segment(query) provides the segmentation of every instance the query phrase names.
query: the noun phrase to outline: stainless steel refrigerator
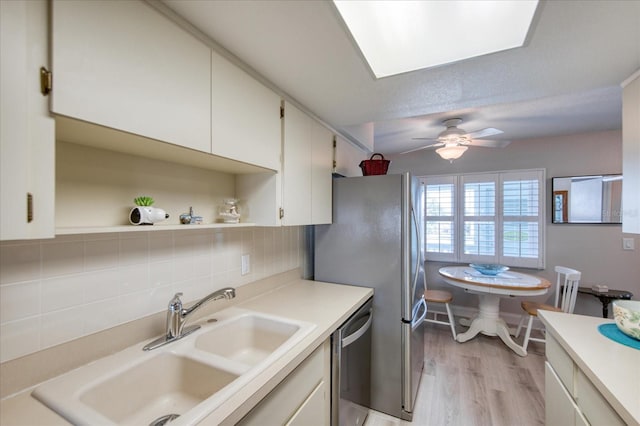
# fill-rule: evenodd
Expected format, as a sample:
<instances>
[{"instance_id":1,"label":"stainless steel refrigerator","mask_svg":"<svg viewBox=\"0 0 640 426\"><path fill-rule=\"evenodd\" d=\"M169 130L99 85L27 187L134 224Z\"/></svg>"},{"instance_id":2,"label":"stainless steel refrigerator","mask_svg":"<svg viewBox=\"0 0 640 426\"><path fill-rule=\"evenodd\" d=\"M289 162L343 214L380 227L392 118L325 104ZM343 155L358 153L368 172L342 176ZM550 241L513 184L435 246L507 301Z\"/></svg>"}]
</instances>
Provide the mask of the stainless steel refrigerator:
<instances>
[{"instance_id":1,"label":"stainless steel refrigerator","mask_svg":"<svg viewBox=\"0 0 640 426\"><path fill-rule=\"evenodd\" d=\"M415 409L416 397L424 363L424 339L422 323L428 309L424 300L425 283L418 218L420 213L419 193L419 182L407 173L402 174L333 179L333 224L315 226L314 247L314 276L317 281L374 287L371 361L371 389L370 408L406 420L411 420Z\"/></svg>"}]
</instances>

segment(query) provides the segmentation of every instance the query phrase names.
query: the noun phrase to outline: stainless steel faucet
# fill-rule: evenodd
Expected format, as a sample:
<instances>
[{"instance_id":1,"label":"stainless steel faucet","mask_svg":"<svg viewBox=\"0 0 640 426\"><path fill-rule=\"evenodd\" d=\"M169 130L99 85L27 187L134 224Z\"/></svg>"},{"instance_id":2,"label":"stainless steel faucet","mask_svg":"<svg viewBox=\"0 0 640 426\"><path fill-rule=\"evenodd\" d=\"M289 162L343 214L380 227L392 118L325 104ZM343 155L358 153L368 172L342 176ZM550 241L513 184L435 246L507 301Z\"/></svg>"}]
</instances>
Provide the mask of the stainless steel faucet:
<instances>
[{"instance_id":1,"label":"stainless steel faucet","mask_svg":"<svg viewBox=\"0 0 640 426\"><path fill-rule=\"evenodd\" d=\"M166 320L166 334L150 343L144 346L143 350L148 351L182 338L190 334L200 328L200 325L193 325L185 328L184 326L187 320L195 311L208 302L218 300L223 298L228 300L235 298L235 288L228 287L214 292L201 299L188 308L183 308L182 302L180 298L184 293L176 293L169 303Z\"/></svg>"}]
</instances>

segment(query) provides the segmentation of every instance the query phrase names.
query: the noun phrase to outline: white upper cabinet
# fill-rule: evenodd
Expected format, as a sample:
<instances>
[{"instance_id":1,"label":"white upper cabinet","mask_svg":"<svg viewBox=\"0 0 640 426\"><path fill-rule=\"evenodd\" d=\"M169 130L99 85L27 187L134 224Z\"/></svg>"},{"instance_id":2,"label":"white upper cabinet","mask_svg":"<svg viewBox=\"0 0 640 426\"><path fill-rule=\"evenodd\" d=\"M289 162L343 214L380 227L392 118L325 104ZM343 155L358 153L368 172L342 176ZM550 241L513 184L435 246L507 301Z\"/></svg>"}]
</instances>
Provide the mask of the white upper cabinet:
<instances>
[{"instance_id":1,"label":"white upper cabinet","mask_svg":"<svg viewBox=\"0 0 640 426\"><path fill-rule=\"evenodd\" d=\"M623 209L622 232L640 234L640 191L640 69L623 83L623 116L622 120L623 146Z\"/></svg>"},{"instance_id":2,"label":"white upper cabinet","mask_svg":"<svg viewBox=\"0 0 640 426\"><path fill-rule=\"evenodd\" d=\"M284 102L283 149L283 156L282 197L284 212L282 224L288 226L331 223L331 180L333 140L333 134L322 125L288 102Z\"/></svg>"},{"instance_id":3,"label":"white upper cabinet","mask_svg":"<svg viewBox=\"0 0 640 426\"><path fill-rule=\"evenodd\" d=\"M335 156L335 172L343 176L348 177L362 176L362 171L359 165L361 161L367 159L367 153L363 150L355 146L340 136L336 137Z\"/></svg>"},{"instance_id":4,"label":"white upper cabinet","mask_svg":"<svg viewBox=\"0 0 640 426\"><path fill-rule=\"evenodd\" d=\"M312 196L311 207L311 224L328 224L332 222L332 183L333 141L333 133L328 129L317 122L313 120L312 127L311 180L311 192Z\"/></svg>"},{"instance_id":5,"label":"white upper cabinet","mask_svg":"<svg viewBox=\"0 0 640 426\"><path fill-rule=\"evenodd\" d=\"M54 0L52 7L52 57L53 87L51 109L54 113L205 152L211 152L211 116L210 111L211 49L144 2L136 1L80 1Z\"/></svg>"},{"instance_id":6,"label":"white upper cabinet","mask_svg":"<svg viewBox=\"0 0 640 426\"><path fill-rule=\"evenodd\" d=\"M0 240L10 240L54 237L55 145L55 123L48 111L48 98L41 94L39 82L40 67L48 65L48 50L47 33L48 23L47 2L43 0L27 1L0 1L0 204L2 210L0 214Z\"/></svg>"},{"instance_id":7,"label":"white upper cabinet","mask_svg":"<svg viewBox=\"0 0 640 426\"><path fill-rule=\"evenodd\" d=\"M282 194L284 214L282 224L287 226L306 225L311 223L311 204L312 200L311 187L312 178L311 167L312 144L311 140L313 120L298 108L288 102L284 102L283 149L283 196Z\"/></svg>"},{"instance_id":8,"label":"white upper cabinet","mask_svg":"<svg viewBox=\"0 0 640 426\"><path fill-rule=\"evenodd\" d=\"M280 96L270 90L241 69L214 51L212 57L211 109L212 113L212 153L224 157L245 162L274 170L280 170L281 144Z\"/></svg>"}]
</instances>

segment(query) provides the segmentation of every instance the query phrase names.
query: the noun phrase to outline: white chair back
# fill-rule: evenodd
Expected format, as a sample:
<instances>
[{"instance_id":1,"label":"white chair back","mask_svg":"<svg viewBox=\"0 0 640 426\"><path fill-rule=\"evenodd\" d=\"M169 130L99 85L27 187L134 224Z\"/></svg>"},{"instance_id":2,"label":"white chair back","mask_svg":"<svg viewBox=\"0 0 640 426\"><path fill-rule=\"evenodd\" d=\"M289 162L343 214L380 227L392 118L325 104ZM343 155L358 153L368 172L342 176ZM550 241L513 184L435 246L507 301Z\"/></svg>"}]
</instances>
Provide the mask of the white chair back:
<instances>
[{"instance_id":1,"label":"white chair back","mask_svg":"<svg viewBox=\"0 0 640 426\"><path fill-rule=\"evenodd\" d=\"M581 277L581 272L573 269L561 266L556 266L557 278L555 300L555 306L559 308L564 312L569 313L573 313L577 296L579 284Z\"/></svg>"}]
</instances>

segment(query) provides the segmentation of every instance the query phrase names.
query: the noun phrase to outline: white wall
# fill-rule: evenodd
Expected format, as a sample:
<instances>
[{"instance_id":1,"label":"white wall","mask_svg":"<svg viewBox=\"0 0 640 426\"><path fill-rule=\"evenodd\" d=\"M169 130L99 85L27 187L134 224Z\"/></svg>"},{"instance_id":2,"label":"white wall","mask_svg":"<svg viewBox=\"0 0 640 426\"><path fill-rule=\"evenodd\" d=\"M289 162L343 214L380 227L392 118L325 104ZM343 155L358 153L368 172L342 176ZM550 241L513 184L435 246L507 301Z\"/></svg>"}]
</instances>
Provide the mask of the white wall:
<instances>
[{"instance_id":1,"label":"white wall","mask_svg":"<svg viewBox=\"0 0 640 426\"><path fill-rule=\"evenodd\" d=\"M557 176L606 174L620 173L622 169L622 143L620 131L604 132L515 141L505 148L495 149L472 147L459 159L452 164L442 159L432 150L425 150L402 156L391 157L390 173L408 171L415 175L432 175L535 168L545 168L547 181L546 232L546 269L542 271L528 270L522 271L542 276L555 283L554 266L561 265L579 270L583 273L581 285L605 284L611 288L631 291L640 300L640 237L629 233L623 236L635 239L636 251L622 251L622 225L589 225L551 224L551 178ZM446 288L454 293L454 305L477 307L477 298L452 287L441 281L437 271L444 263L427 262L427 284L433 288ZM575 313L600 316L602 305L594 296L579 295ZM501 306L503 312L521 314L520 299L503 299ZM552 292L539 300L551 299Z\"/></svg>"},{"instance_id":2,"label":"white wall","mask_svg":"<svg viewBox=\"0 0 640 426\"><path fill-rule=\"evenodd\" d=\"M185 303L227 286L238 286L292 269L305 267L305 236L303 227L249 228L166 231L79 235L58 237L50 240L0 242L0 363L164 310L174 293L183 291ZM241 254L251 254L251 273L240 276Z\"/></svg>"}]
</instances>

